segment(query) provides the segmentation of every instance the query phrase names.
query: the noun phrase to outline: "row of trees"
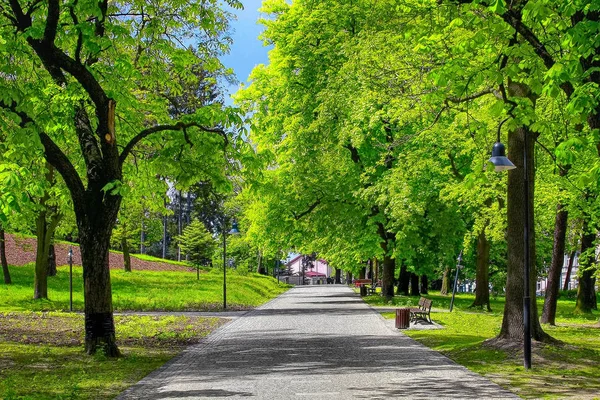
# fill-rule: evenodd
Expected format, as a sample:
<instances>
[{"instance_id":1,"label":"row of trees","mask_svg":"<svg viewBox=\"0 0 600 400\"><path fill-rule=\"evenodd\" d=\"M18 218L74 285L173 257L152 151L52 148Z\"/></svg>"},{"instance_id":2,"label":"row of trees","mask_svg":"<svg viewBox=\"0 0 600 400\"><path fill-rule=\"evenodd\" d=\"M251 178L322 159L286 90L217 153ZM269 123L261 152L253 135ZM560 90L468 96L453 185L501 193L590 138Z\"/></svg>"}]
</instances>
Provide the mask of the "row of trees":
<instances>
[{"instance_id":1,"label":"row of trees","mask_svg":"<svg viewBox=\"0 0 600 400\"><path fill-rule=\"evenodd\" d=\"M265 0L264 40L272 46L269 65L254 68L251 83L236 96L243 109L253 115L251 137L263 170L246 174L245 206L249 237L267 254L292 246L304 253L315 252L338 267L358 273L366 259L382 262L383 296L393 297L395 276L406 289L409 276L445 277L463 247L468 263L476 272L478 290L475 305L489 307L489 276L505 274L506 304L500 339L522 340L524 251L523 240L525 207L530 207L530 237L536 237L529 250L532 278L547 272L550 282L542 321L554 323L557 290L564 253L581 252L577 310L585 312L595 307L594 278L596 271L593 251L598 230L597 212L600 111L600 46L597 41L600 12L596 1L439 1L301 0L297 1ZM510 158L518 168L503 175L485 167L494 141L506 142ZM531 326L535 340L548 339L538 321L537 308L532 306ZM525 176L531 182L528 205L524 201ZM523 158L526 151L530 164L523 171ZM529 291L535 294L535 278Z\"/></svg>"}]
</instances>

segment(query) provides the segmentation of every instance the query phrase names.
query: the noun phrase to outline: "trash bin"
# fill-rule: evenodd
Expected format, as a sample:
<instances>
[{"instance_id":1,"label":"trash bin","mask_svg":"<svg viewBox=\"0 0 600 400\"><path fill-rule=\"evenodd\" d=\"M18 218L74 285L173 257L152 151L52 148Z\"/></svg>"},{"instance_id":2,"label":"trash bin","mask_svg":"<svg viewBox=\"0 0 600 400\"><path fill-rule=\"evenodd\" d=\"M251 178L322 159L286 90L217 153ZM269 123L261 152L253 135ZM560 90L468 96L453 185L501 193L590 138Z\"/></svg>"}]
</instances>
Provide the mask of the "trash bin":
<instances>
[{"instance_id":1,"label":"trash bin","mask_svg":"<svg viewBox=\"0 0 600 400\"><path fill-rule=\"evenodd\" d=\"M367 287L364 285L360 285L360 296L362 297L367 296Z\"/></svg>"},{"instance_id":2,"label":"trash bin","mask_svg":"<svg viewBox=\"0 0 600 400\"><path fill-rule=\"evenodd\" d=\"M405 329L409 328L410 320L409 322L410 310L409 308L402 308L400 309L396 309L396 313L395 324L396 329Z\"/></svg>"}]
</instances>

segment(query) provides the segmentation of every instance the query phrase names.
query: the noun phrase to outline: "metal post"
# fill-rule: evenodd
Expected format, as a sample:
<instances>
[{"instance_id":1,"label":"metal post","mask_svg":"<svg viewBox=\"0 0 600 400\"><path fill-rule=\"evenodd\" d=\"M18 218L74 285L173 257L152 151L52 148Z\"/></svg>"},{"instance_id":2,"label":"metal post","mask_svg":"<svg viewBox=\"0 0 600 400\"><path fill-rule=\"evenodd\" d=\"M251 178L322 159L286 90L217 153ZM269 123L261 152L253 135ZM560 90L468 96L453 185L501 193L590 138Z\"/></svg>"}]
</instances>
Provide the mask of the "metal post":
<instances>
[{"instance_id":1,"label":"metal post","mask_svg":"<svg viewBox=\"0 0 600 400\"><path fill-rule=\"evenodd\" d=\"M451 301L449 311L451 312L453 309L454 300L457 287L457 282L459 270L461 266L460 264L462 260L462 249L457 260L456 271Z\"/></svg>"},{"instance_id":2,"label":"metal post","mask_svg":"<svg viewBox=\"0 0 600 400\"><path fill-rule=\"evenodd\" d=\"M69 267L69 288L70 298L69 303L71 313L73 310L73 272L72 268L73 254L72 245L69 249L68 255Z\"/></svg>"},{"instance_id":3,"label":"metal post","mask_svg":"<svg viewBox=\"0 0 600 400\"><path fill-rule=\"evenodd\" d=\"M524 334L524 350L524 365L525 369L531 369L531 337L530 314L530 305L531 305L529 284L530 278L529 263L530 265L529 230L529 217L530 213L529 206L529 188L528 165L527 153L528 151L528 136L527 132L524 132L524 164L523 168L524 172L524 190L525 212L524 235L524 285L523 308Z\"/></svg>"},{"instance_id":4,"label":"metal post","mask_svg":"<svg viewBox=\"0 0 600 400\"><path fill-rule=\"evenodd\" d=\"M223 227L222 231L223 237L223 308L225 311L227 307L226 294L226 228L225 217L223 220Z\"/></svg>"}]
</instances>

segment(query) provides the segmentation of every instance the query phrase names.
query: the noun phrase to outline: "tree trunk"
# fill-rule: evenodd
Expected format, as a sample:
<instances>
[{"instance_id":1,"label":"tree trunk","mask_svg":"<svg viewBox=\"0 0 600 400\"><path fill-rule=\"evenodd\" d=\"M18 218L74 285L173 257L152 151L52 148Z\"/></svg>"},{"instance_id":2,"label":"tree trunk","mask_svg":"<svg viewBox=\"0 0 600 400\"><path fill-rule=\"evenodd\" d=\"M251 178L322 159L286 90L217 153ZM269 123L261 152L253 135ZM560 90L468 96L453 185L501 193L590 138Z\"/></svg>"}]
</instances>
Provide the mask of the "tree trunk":
<instances>
[{"instance_id":1,"label":"tree trunk","mask_svg":"<svg viewBox=\"0 0 600 400\"><path fill-rule=\"evenodd\" d=\"M569 258L565 280L563 288L565 291L569 289L569 283L571 278L572 268L574 263L574 259L576 254L576 251L572 251Z\"/></svg>"},{"instance_id":2,"label":"tree trunk","mask_svg":"<svg viewBox=\"0 0 600 400\"><path fill-rule=\"evenodd\" d=\"M128 242L127 237L127 233L126 226L124 223L123 228L123 233L121 237L121 246L123 254L124 264L124 271L126 272L130 272L132 271L131 266L131 259L130 255Z\"/></svg>"},{"instance_id":3,"label":"tree trunk","mask_svg":"<svg viewBox=\"0 0 600 400\"><path fill-rule=\"evenodd\" d=\"M181 237L182 233L182 192L180 189L178 199L178 237L179 239ZM180 241L178 238L177 256L177 261L181 261L181 248Z\"/></svg>"},{"instance_id":4,"label":"tree trunk","mask_svg":"<svg viewBox=\"0 0 600 400\"><path fill-rule=\"evenodd\" d=\"M395 268L395 261L393 258L386 254L383 260L383 271L382 290L382 294L389 302L394 296L394 288L393 284Z\"/></svg>"},{"instance_id":5,"label":"tree trunk","mask_svg":"<svg viewBox=\"0 0 600 400\"><path fill-rule=\"evenodd\" d=\"M335 271L335 283L337 284L341 284L341 270L338 268L336 268Z\"/></svg>"},{"instance_id":6,"label":"tree trunk","mask_svg":"<svg viewBox=\"0 0 600 400\"><path fill-rule=\"evenodd\" d=\"M405 265L405 260L402 260L401 266L400 267L398 287L398 291L397 293L401 295L409 296L410 278L410 274L407 270L406 263Z\"/></svg>"},{"instance_id":7,"label":"tree trunk","mask_svg":"<svg viewBox=\"0 0 600 400\"><path fill-rule=\"evenodd\" d=\"M420 290L422 294L428 294L428 278L426 274L422 274L424 275L421 275L421 281Z\"/></svg>"},{"instance_id":8,"label":"tree trunk","mask_svg":"<svg viewBox=\"0 0 600 400\"><path fill-rule=\"evenodd\" d=\"M165 214L163 217L163 231L162 252L162 258L165 259L167 258L167 234L168 222L167 217ZM165 209L167 205L167 204L165 199L164 203Z\"/></svg>"},{"instance_id":9,"label":"tree trunk","mask_svg":"<svg viewBox=\"0 0 600 400\"><path fill-rule=\"evenodd\" d=\"M524 271L525 249L524 243L525 221L525 206L533 211L534 177L534 133L522 127L509 131L508 139L508 148L510 152L510 158L517 168L508 172L507 197L507 277L504 312L501 330L496 339L522 343L524 339ZM529 233L529 292L533 294L530 298L530 316L529 320L532 338L539 341L549 339L549 337L542 329L538 319L535 292L536 279L535 256L535 242L533 212L529 212ZM525 172L528 178L528 204L525 205ZM524 171L524 156L526 150L528 159L527 171ZM528 145L525 149L524 134L530 135L527 140Z\"/></svg>"},{"instance_id":10,"label":"tree trunk","mask_svg":"<svg viewBox=\"0 0 600 400\"><path fill-rule=\"evenodd\" d=\"M551 325L555 325L555 321L558 293L560 286L560 279L564 261L565 241L568 217L568 213L564 208L564 204L558 204L555 220L553 251L551 264L548 275L548 282L546 290L544 304L541 319L541 323L546 323Z\"/></svg>"},{"instance_id":11,"label":"tree trunk","mask_svg":"<svg viewBox=\"0 0 600 400\"><path fill-rule=\"evenodd\" d=\"M588 220L584 220L581 250L579 258L579 276L576 306L575 311L581 313L589 313L597 308L595 289L595 281L594 276L596 271L596 267L594 261L594 248L595 232L588 231Z\"/></svg>"},{"instance_id":12,"label":"tree trunk","mask_svg":"<svg viewBox=\"0 0 600 400\"><path fill-rule=\"evenodd\" d=\"M450 290L450 281L449 277L450 269L446 267L444 270L442 279L442 283L440 291L441 296L442 295L448 295L448 294Z\"/></svg>"},{"instance_id":13,"label":"tree trunk","mask_svg":"<svg viewBox=\"0 0 600 400\"><path fill-rule=\"evenodd\" d=\"M5 236L5 232L3 228L4 227L0 227L0 262L2 265L3 274L4 278L4 284L12 284L12 282L10 274L6 257Z\"/></svg>"},{"instance_id":14,"label":"tree trunk","mask_svg":"<svg viewBox=\"0 0 600 400\"><path fill-rule=\"evenodd\" d=\"M48 257L51 239L61 217L59 214L53 214L49 224L46 219L47 215L46 210L40 212L36 221L36 235L37 239L36 248L36 256L34 280L34 299L47 299L48 297L47 283L48 273ZM45 207L45 200L39 203Z\"/></svg>"},{"instance_id":15,"label":"tree trunk","mask_svg":"<svg viewBox=\"0 0 600 400\"><path fill-rule=\"evenodd\" d=\"M54 244L49 245L48 264L48 277L52 277L56 276L57 272L57 269L56 256Z\"/></svg>"},{"instance_id":16,"label":"tree trunk","mask_svg":"<svg viewBox=\"0 0 600 400\"><path fill-rule=\"evenodd\" d=\"M81 244L80 248L83 268L85 310L85 349L88 354L94 354L98 348L102 348L107 356L116 357L121 354L116 344L114 324L109 262L110 237L118 211L118 207L108 205L95 210L88 206L87 213L87 221L78 221Z\"/></svg>"},{"instance_id":17,"label":"tree trunk","mask_svg":"<svg viewBox=\"0 0 600 400\"><path fill-rule=\"evenodd\" d=\"M352 273L349 271L347 271L346 274L346 284L349 285L352 283Z\"/></svg>"},{"instance_id":18,"label":"tree trunk","mask_svg":"<svg viewBox=\"0 0 600 400\"><path fill-rule=\"evenodd\" d=\"M359 279L366 279L366 267L362 267L359 272Z\"/></svg>"},{"instance_id":19,"label":"tree trunk","mask_svg":"<svg viewBox=\"0 0 600 400\"><path fill-rule=\"evenodd\" d=\"M480 232L477 239L476 282L475 298L470 307L474 307L481 308L486 307L487 311L492 311L490 306L489 285L489 266L490 244L486 236L484 227Z\"/></svg>"},{"instance_id":20,"label":"tree trunk","mask_svg":"<svg viewBox=\"0 0 600 400\"><path fill-rule=\"evenodd\" d=\"M420 295L419 288L419 277L418 275L414 273L410 273L410 295L413 296L418 296Z\"/></svg>"}]
</instances>

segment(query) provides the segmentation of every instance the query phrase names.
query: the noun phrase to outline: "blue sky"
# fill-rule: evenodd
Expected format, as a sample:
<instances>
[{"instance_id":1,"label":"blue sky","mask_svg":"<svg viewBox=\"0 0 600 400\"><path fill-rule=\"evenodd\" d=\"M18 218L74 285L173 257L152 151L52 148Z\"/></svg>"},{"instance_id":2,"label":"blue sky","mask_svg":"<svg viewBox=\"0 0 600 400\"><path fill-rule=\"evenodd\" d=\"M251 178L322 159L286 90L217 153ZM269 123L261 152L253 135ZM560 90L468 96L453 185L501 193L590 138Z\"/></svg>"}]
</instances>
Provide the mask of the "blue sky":
<instances>
[{"instance_id":1,"label":"blue sky","mask_svg":"<svg viewBox=\"0 0 600 400\"><path fill-rule=\"evenodd\" d=\"M261 5L261 0L241 0L244 6L244 10L232 10L237 16L237 20L231 21L233 43L229 54L220 58L224 65L233 69L239 82L246 82L250 73L256 64L268 64L268 48L263 46L262 42L257 38L263 29L258 23L259 14L258 10ZM227 88L229 93L225 96L226 104L232 104L229 95L237 91L238 85Z\"/></svg>"}]
</instances>

